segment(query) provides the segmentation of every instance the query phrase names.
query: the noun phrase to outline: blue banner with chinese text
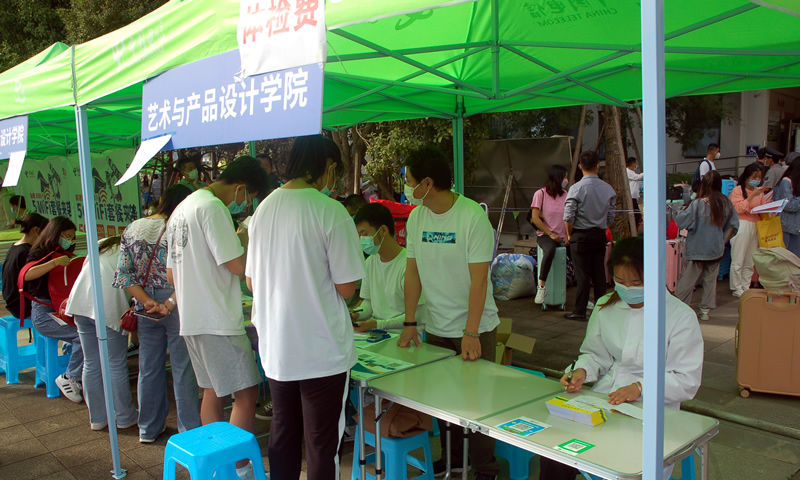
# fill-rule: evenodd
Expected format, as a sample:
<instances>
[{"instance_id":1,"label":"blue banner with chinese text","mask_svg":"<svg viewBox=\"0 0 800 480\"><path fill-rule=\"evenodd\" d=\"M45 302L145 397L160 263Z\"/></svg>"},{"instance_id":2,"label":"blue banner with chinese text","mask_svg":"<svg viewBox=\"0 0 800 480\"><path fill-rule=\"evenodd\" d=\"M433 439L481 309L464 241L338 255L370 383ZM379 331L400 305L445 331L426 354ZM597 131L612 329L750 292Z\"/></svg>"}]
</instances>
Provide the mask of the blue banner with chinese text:
<instances>
[{"instance_id":1,"label":"blue banner with chinese text","mask_svg":"<svg viewBox=\"0 0 800 480\"><path fill-rule=\"evenodd\" d=\"M11 152L27 151L27 141L28 119L27 115L11 118L0 121L0 159L8 159Z\"/></svg>"}]
</instances>

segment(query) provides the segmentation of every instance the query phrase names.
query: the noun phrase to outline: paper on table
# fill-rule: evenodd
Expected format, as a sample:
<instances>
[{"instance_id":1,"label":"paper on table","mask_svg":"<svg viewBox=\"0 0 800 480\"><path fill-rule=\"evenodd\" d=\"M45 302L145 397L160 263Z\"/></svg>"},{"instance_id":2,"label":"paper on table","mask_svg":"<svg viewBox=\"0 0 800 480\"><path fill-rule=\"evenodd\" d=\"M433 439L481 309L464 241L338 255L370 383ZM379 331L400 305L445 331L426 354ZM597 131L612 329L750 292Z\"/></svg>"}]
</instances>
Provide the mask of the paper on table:
<instances>
[{"instance_id":1,"label":"paper on table","mask_svg":"<svg viewBox=\"0 0 800 480\"><path fill-rule=\"evenodd\" d=\"M752 209L750 213L781 213L788 202L788 199L783 199L761 205Z\"/></svg>"},{"instance_id":2,"label":"paper on table","mask_svg":"<svg viewBox=\"0 0 800 480\"><path fill-rule=\"evenodd\" d=\"M603 409L609 411L615 411L632 417L643 421L643 410L640 408L630 404L626 403L618 405L613 405L600 398L586 395L581 395L570 400L567 404L575 406L588 405Z\"/></svg>"}]
</instances>

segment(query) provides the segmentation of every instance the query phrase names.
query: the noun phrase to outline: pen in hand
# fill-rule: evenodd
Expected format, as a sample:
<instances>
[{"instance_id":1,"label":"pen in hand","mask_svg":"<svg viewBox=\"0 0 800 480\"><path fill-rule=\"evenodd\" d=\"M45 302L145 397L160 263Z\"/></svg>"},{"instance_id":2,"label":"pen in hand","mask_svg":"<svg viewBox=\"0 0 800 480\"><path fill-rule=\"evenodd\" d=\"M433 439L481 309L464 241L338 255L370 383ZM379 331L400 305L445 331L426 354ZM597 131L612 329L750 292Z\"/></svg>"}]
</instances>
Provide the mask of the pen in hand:
<instances>
[{"instance_id":1,"label":"pen in hand","mask_svg":"<svg viewBox=\"0 0 800 480\"><path fill-rule=\"evenodd\" d=\"M569 372L567 378L567 384L571 383L571 382L573 375L575 365L575 361L573 361L570 366ZM564 391L566 391L568 387L568 385L564 387Z\"/></svg>"}]
</instances>

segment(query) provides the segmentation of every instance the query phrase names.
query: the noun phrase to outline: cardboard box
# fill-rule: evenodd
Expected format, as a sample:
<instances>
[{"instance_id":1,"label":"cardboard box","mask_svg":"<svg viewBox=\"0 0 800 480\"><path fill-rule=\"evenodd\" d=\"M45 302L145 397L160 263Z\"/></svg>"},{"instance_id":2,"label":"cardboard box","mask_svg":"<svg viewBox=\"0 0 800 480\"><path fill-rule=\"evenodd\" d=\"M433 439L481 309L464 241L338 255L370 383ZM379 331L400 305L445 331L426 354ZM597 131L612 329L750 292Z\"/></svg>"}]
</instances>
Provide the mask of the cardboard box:
<instances>
[{"instance_id":1,"label":"cardboard box","mask_svg":"<svg viewBox=\"0 0 800 480\"><path fill-rule=\"evenodd\" d=\"M520 240L513 242L514 249L513 253L518 254L522 254L529 255L531 250L537 248L537 239L535 235L530 238L524 240Z\"/></svg>"},{"instance_id":2,"label":"cardboard box","mask_svg":"<svg viewBox=\"0 0 800 480\"><path fill-rule=\"evenodd\" d=\"M546 402L546 405L550 414L556 416L577 422L589 426L596 426L603 423L607 420L606 414L602 409L589 406L584 407L580 407L568 404L569 400L564 397L558 396Z\"/></svg>"},{"instance_id":3,"label":"cardboard box","mask_svg":"<svg viewBox=\"0 0 800 480\"><path fill-rule=\"evenodd\" d=\"M504 365L511 365L513 351L516 350L527 353L532 353L536 340L533 338L511 332L512 320L509 318L500 318L500 323L497 328L497 338L496 363Z\"/></svg>"}]
</instances>

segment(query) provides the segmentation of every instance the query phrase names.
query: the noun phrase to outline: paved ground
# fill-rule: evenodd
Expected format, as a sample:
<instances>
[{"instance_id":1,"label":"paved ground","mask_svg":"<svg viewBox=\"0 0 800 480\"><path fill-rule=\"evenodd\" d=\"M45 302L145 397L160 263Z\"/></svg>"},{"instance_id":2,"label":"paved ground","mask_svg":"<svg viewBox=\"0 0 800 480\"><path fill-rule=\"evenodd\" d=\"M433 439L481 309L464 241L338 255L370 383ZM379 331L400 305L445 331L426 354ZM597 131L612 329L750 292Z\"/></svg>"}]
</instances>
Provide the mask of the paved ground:
<instances>
[{"instance_id":1,"label":"paved ground","mask_svg":"<svg viewBox=\"0 0 800 480\"><path fill-rule=\"evenodd\" d=\"M720 282L718 290L720 307L712 312L711 320L701 324L706 346L703 383L696 399L683 407L722 417L720 434L712 440L710 470L712 479L800 479L800 402L798 398L754 393L749 399L740 398L735 380L734 326L737 320L737 304L726 288L726 282ZM88 413L84 404L75 404L63 398L47 399L43 389L33 389L33 376L23 372L20 385L6 386L4 378L0 378L0 480L55 479L108 479L112 463L107 431L93 433L88 427ZM533 354L515 354L515 362L543 369L564 369L577 355L585 331L586 323L565 320L561 312L543 311L533 305L532 298L498 303L501 315L514 319L513 330L538 339ZM122 463L131 480L161 478L164 446L169 435L176 433L174 410L168 420L166 433L154 444L143 445L138 442L138 433L135 428L119 432ZM342 467L342 478L350 478L352 459L352 443L346 444ZM268 433L269 422L257 421L258 434ZM531 463L532 478L537 478L537 461L535 457ZM507 478L507 464L501 460L502 478ZM434 458L439 457L438 439L434 439ZM266 456L266 437L260 441ZM567 300L574 298L574 292L570 289ZM136 356L130 362L135 372Z\"/></svg>"}]
</instances>

